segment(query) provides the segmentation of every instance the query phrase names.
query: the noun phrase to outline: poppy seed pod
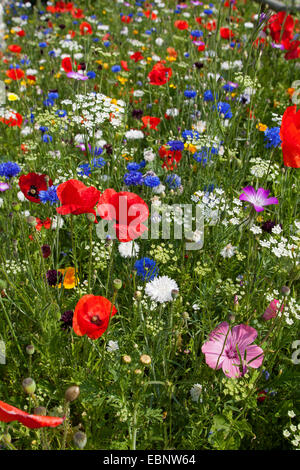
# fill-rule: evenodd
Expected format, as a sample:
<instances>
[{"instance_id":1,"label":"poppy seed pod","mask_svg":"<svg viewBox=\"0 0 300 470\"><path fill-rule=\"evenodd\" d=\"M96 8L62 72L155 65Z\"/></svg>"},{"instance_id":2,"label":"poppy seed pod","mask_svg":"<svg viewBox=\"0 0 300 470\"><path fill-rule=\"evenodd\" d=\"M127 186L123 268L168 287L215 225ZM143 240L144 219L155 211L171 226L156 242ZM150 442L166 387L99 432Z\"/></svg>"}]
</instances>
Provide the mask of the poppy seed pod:
<instances>
[{"instance_id":1,"label":"poppy seed pod","mask_svg":"<svg viewBox=\"0 0 300 470\"><path fill-rule=\"evenodd\" d=\"M71 386L66 390L65 395L65 399L67 402L71 402L77 399L80 393L80 390L78 386Z\"/></svg>"},{"instance_id":2,"label":"poppy seed pod","mask_svg":"<svg viewBox=\"0 0 300 470\"><path fill-rule=\"evenodd\" d=\"M35 351L35 349L33 345L30 345L26 346L26 353L29 355L33 355Z\"/></svg>"},{"instance_id":3,"label":"poppy seed pod","mask_svg":"<svg viewBox=\"0 0 300 470\"><path fill-rule=\"evenodd\" d=\"M31 378L27 378L23 380L22 385L23 388L26 394L27 393L29 395L33 395L36 389L36 385L35 381Z\"/></svg>"},{"instance_id":4,"label":"poppy seed pod","mask_svg":"<svg viewBox=\"0 0 300 470\"><path fill-rule=\"evenodd\" d=\"M120 290L122 287L122 281L119 279L115 279L113 282L114 289L116 290Z\"/></svg>"},{"instance_id":5,"label":"poppy seed pod","mask_svg":"<svg viewBox=\"0 0 300 470\"><path fill-rule=\"evenodd\" d=\"M284 296L288 296L290 293L290 288L287 286L283 286L281 290L281 291Z\"/></svg>"},{"instance_id":6,"label":"poppy seed pod","mask_svg":"<svg viewBox=\"0 0 300 470\"><path fill-rule=\"evenodd\" d=\"M75 444L79 449L83 449L86 445L87 441L87 437L86 434L80 431L79 431L77 432L76 432L73 438Z\"/></svg>"}]
</instances>

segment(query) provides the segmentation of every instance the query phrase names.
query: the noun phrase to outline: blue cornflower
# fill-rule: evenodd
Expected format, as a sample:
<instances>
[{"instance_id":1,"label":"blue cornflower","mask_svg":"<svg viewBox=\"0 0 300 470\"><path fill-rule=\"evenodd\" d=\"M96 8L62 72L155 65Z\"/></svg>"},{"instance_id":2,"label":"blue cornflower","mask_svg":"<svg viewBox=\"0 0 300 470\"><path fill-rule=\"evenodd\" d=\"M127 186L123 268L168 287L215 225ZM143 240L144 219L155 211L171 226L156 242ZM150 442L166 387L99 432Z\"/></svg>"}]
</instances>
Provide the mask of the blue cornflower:
<instances>
[{"instance_id":1,"label":"blue cornflower","mask_svg":"<svg viewBox=\"0 0 300 470\"><path fill-rule=\"evenodd\" d=\"M43 134L42 138L43 142L47 143L51 143L53 139L51 135L47 134Z\"/></svg>"},{"instance_id":2,"label":"blue cornflower","mask_svg":"<svg viewBox=\"0 0 300 470\"><path fill-rule=\"evenodd\" d=\"M152 188L160 185L160 181L159 177L155 176L149 176L151 175L144 177L144 185Z\"/></svg>"},{"instance_id":3,"label":"blue cornflower","mask_svg":"<svg viewBox=\"0 0 300 470\"><path fill-rule=\"evenodd\" d=\"M93 167L96 168L101 168L105 166L106 162L102 157L98 157L100 158L94 158L92 161Z\"/></svg>"},{"instance_id":4,"label":"blue cornflower","mask_svg":"<svg viewBox=\"0 0 300 470\"><path fill-rule=\"evenodd\" d=\"M85 164L79 165L79 169L80 167L82 170L77 172L79 176L90 176L92 171L91 167L89 163Z\"/></svg>"},{"instance_id":5,"label":"blue cornflower","mask_svg":"<svg viewBox=\"0 0 300 470\"><path fill-rule=\"evenodd\" d=\"M106 47L109 47L110 46L110 42L108 41L106 41L102 44Z\"/></svg>"},{"instance_id":6,"label":"blue cornflower","mask_svg":"<svg viewBox=\"0 0 300 470\"><path fill-rule=\"evenodd\" d=\"M217 154L218 154L218 149L214 147L210 148L206 147L202 147L200 151L193 154L193 158L199 163L202 163L204 167L210 159L211 161L211 156Z\"/></svg>"},{"instance_id":7,"label":"blue cornflower","mask_svg":"<svg viewBox=\"0 0 300 470\"><path fill-rule=\"evenodd\" d=\"M168 175L166 179L166 183L170 189L177 189L181 184L181 178L176 174L170 174L172 175Z\"/></svg>"},{"instance_id":8,"label":"blue cornflower","mask_svg":"<svg viewBox=\"0 0 300 470\"><path fill-rule=\"evenodd\" d=\"M40 44L39 42L39 47L42 48L43 48L47 47L47 43L45 42L41 42Z\"/></svg>"},{"instance_id":9,"label":"blue cornflower","mask_svg":"<svg viewBox=\"0 0 300 470\"><path fill-rule=\"evenodd\" d=\"M197 93L197 92L193 90L188 90L188 89L184 91L184 96L187 98L191 99L196 97Z\"/></svg>"},{"instance_id":10,"label":"blue cornflower","mask_svg":"<svg viewBox=\"0 0 300 470\"><path fill-rule=\"evenodd\" d=\"M58 92L53 91L48 93L48 97L50 100L54 100L59 98L59 96Z\"/></svg>"},{"instance_id":11,"label":"blue cornflower","mask_svg":"<svg viewBox=\"0 0 300 470\"><path fill-rule=\"evenodd\" d=\"M280 132L280 127L274 127L272 128L267 128L264 132L264 141L268 143L265 146L265 148L270 148L274 147L275 148L281 145L281 139L279 134Z\"/></svg>"},{"instance_id":12,"label":"blue cornflower","mask_svg":"<svg viewBox=\"0 0 300 470\"><path fill-rule=\"evenodd\" d=\"M190 34L192 35L190 36L197 37L201 37L203 36L203 32L199 30L192 30Z\"/></svg>"},{"instance_id":13,"label":"blue cornflower","mask_svg":"<svg viewBox=\"0 0 300 470\"><path fill-rule=\"evenodd\" d=\"M143 257L135 262L134 267L137 271L137 275L141 277L142 277L143 281L148 281L146 282L153 280L158 274L159 270L157 266L155 261L149 258L145 257Z\"/></svg>"},{"instance_id":14,"label":"blue cornflower","mask_svg":"<svg viewBox=\"0 0 300 470\"><path fill-rule=\"evenodd\" d=\"M217 108L220 115L222 117L225 119L230 119L233 115L231 111L231 108L229 103L223 102L218 102L217 104Z\"/></svg>"},{"instance_id":15,"label":"blue cornflower","mask_svg":"<svg viewBox=\"0 0 300 470\"><path fill-rule=\"evenodd\" d=\"M49 98L45 99L47 100L44 100L43 104L48 107L49 106L53 106L54 104L54 100L53 100Z\"/></svg>"},{"instance_id":16,"label":"blue cornflower","mask_svg":"<svg viewBox=\"0 0 300 470\"><path fill-rule=\"evenodd\" d=\"M184 143L180 141L168 141L167 144L171 151L182 151L184 148Z\"/></svg>"},{"instance_id":17,"label":"blue cornflower","mask_svg":"<svg viewBox=\"0 0 300 470\"><path fill-rule=\"evenodd\" d=\"M268 380L270 376L270 373L265 369L263 369L263 372L265 376L265 379Z\"/></svg>"},{"instance_id":18,"label":"blue cornflower","mask_svg":"<svg viewBox=\"0 0 300 470\"><path fill-rule=\"evenodd\" d=\"M59 116L57 117L61 117L61 118L66 116L67 114L68 113L64 110L58 110L54 113L57 115Z\"/></svg>"},{"instance_id":19,"label":"blue cornflower","mask_svg":"<svg viewBox=\"0 0 300 470\"><path fill-rule=\"evenodd\" d=\"M12 177L17 175L21 170L20 166L17 163L8 161L10 162L5 162L0 164L0 176L7 178L5 179L9 179Z\"/></svg>"},{"instance_id":20,"label":"blue cornflower","mask_svg":"<svg viewBox=\"0 0 300 470\"><path fill-rule=\"evenodd\" d=\"M128 171L138 171L140 169L140 165L138 163L134 162L127 164L127 167L126 167Z\"/></svg>"},{"instance_id":21,"label":"blue cornflower","mask_svg":"<svg viewBox=\"0 0 300 470\"><path fill-rule=\"evenodd\" d=\"M93 147L89 145L88 144L88 149L89 153L90 153L95 156L98 156L102 154L103 152L103 148L99 147Z\"/></svg>"},{"instance_id":22,"label":"blue cornflower","mask_svg":"<svg viewBox=\"0 0 300 470\"><path fill-rule=\"evenodd\" d=\"M120 65L115 65L111 67L111 71L115 73L122 71L120 70L122 69Z\"/></svg>"},{"instance_id":23,"label":"blue cornflower","mask_svg":"<svg viewBox=\"0 0 300 470\"><path fill-rule=\"evenodd\" d=\"M48 127L44 126L40 126L39 129L42 133L45 133L48 129Z\"/></svg>"},{"instance_id":24,"label":"blue cornflower","mask_svg":"<svg viewBox=\"0 0 300 470\"><path fill-rule=\"evenodd\" d=\"M89 79L94 79L96 77L96 73L93 71L89 71L88 70L87 75Z\"/></svg>"},{"instance_id":25,"label":"blue cornflower","mask_svg":"<svg viewBox=\"0 0 300 470\"><path fill-rule=\"evenodd\" d=\"M214 97L212 91L210 90L206 90L204 93L203 97L204 101L208 102L210 101L214 101Z\"/></svg>"},{"instance_id":26,"label":"blue cornflower","mask_svg":"<svg viewBox=\"0 0 300 470\"><path fill-rule=\"evenodd\" d=\"M59 185L53 185L49 187L48 190L43 190L39 191L39 197L42 203L45 204L48 202L52 205L58 202L59 201L56 190L58 186Z\"/></svg>"},{"instance_id":27,"label":"blue cornflower","mask_svg":"<svg viewBox=\"0 0 300 470\"><path fill-rule=\"evenodd\" d=\"M133 171L133 172L126 173L124 176L124 183L128 186L133 186L142 185L144 182L143 176L141 172L137 171Z\"/></svg>"},{"instance_id":28,"label":"blue cornflower","mask_svg":"<svg viewBox=\"0 0 300 470\"><path fill-rule=\"evenodd\" d=\"M204 9L204 13L207 15L211 15L213 12L213 10L211 9Z\"/></svg>"}]
</instances>

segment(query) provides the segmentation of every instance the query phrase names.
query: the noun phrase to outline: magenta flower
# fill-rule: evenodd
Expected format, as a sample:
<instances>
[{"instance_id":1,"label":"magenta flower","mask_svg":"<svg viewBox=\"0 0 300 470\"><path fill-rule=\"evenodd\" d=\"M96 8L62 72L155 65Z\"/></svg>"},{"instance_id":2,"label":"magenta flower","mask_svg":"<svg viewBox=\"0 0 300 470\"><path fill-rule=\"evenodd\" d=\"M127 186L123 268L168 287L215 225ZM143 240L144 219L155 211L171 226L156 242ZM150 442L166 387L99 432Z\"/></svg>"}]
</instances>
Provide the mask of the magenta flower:
<instances>
[{"instance_id":1,"label":"magenta flower","mask_svg":"<svg viewBox=\"0 0 300 470\"><path fill-rule=\"evenodd\" d=\"M262 318L265 320L268 320L273 318L276 317L280 306L280 302L276 299L275 299L271 301L269 305L266 309ZM284 307L284 305L282 305L281 309L281 313L283 311Z\"/></svg>"},{"instance_id":2,"label":"magenta flower","mask_svg":"<svg viewBox=\"0 0 300 470\"><path fill-rule=\"evenodd\" d=\"M252 327L243 324L234 326L231 330L227 322L223 322L210 334L209 341L203 344L202 351L205 355L206 364L210 367L216 369L222 368L223 372L227 377L236 378L243 376L247 371L248 367L257 368L262 365L264 354L262 348L256 345L251 344L255 339L257 335L257 331Z\"/></svg>"},{"instance_id":3,"label":"magenta flower","mask_svg":"<svg viewBox=\"0 0 300 470\"><path fill-rule=\"evenodd\" d=\"M70 78L72 78L78 80L88 80L88 77L84 75L83 74L78 72L71 71L67 73L67 77Z\"/></svg>"},{"instance_id":4,"label":"magenta flower","mask_svg":"<svg viewBox=\"0 0 300 470\"><path fill-rule=\"evenodd\" d=\"M264 206L274 204L278 204L278 199L274 197L272 197L268 198L270 191L263 188L258 188L257 192L252 186L248 186L244 188L243 187L244 194L240 195L239 199L243 201L246 201L252 204L256 212L260 212L264 210Z\"/></svg>"},{"instance_id":5,"label":"magenta flower","mask_svg":"<svg viewBox=\"0 0 300 470\"><path fill-rule=\"evenodd\" d=\"M0 182L0 192L3 192L9 189L10 187L10 185L8 183L4 182Z\"/></svg>"}]
</instances>

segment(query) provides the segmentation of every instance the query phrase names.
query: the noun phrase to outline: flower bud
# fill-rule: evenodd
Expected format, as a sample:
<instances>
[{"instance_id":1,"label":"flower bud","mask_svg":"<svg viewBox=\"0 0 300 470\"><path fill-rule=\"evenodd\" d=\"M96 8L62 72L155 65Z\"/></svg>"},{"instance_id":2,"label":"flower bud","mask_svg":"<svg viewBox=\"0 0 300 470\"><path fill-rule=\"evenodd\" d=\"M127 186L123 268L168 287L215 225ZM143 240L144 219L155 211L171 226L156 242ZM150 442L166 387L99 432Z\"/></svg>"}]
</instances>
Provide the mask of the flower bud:
<instances>
[{"instance_id":1,"label":"flower bud","mask_svg":"<svg viewBox=\"0 0 300 470\"><path fill-rule=\"evenodd\" d=\"M0 290L3 290L7 288L7 284L5 280L0 279Z\"/></svg>"},{"instance_id":2,"label":"flower bud","mask_svg":"<svg viewBox=\"0 0 300 470\"><path fill-rule=\"evenodd\" d=\"M30 216L26 217L26 220L28 224L32 226L36 226L37 222L36 224L36 218L33 216Z\"/></svg>"},{"instance_id":3,"label":"flower bud","mask_svg":"<svg viewBox=\"0 0 300 470\"><path fill-rule=\"evenodd\" d=\"M33 345L30 345L26 346L26 353L29 355L33 355L35 351L35 349Z\"/></svg>"},{"instance_id":4,"label":"flower bud","mask_svg":"<svg viewBox=\"0 0 300 470\"><path fill-rule=\"evenodd\" d=\"M76 432L73 438L75 444L79 449L83 449L86 445L87 441L87 437L86 434L80 431L79 431L77 432Z\"/></svg>"},{"instance_id":5,"label":"flower bud","mask_svg":"<svg viewBox=\"0 0 300 470\"><path fill-rule=\"evenodd\" d=\"M88 221L93 222L95 221L95 217L94 214L90 213L88 213L87 215L86 213L86 218L87 216Z\"/></svg>"},{"instance_id":6,"label":"flower bud","mask_svg":"<svg viewBox=\"0 0 300 470\"><path fill-rule=\"evenodd\" d=\"M22 385L23 388L26 394L27 393L29 395L33 395L36 389L36 385L35 381L31 378L27 378L23 380Z\"/></svg>"},{"instance_id":7,"label":"flower bud","mask_svg":"<svg viewBox=\"0 0 300 470\"><path fill-rule=\"evenodd\" d=\"M290 288L287 286L283 286L281 290L281 291L284 296L288 296L290 293Z\"/></svg>"},{"instance_id":8,"label":"flower bud","mask_svg":"<svg viewBox=\"0 0 300 470\"><path fill-rule=\"evenodd\" d=\"M141 300L142 295L141 291L136 291L134 295L135 299L139 300L140 298Z\"/></svg>"},{"instance_id":9,"label":"flower bud","mask_svg":"<svg viewBox=\"0 0 300 470\"><path fill-rule=\"evenodd\" d=\"M122 358L123 362L126 364L130 364L132 359L131 358L129 355L124 355Z\"/></svg>"},{"instance_id":10,"label":"flower bud","mask_svg":"<svg viewBox=\"0 0 300 470\"><path fill-rule=\"evenodd\" d=\"M71 402L77 399L80 393L80 390L78 386L71 386L66 390L65 395L65 399L67 402Z\"/></svg>"},{"instance_id":11,"label":"flower bud","mask_svg":"<svg viewBox=\"0 0 300 470\"><path fill-rule=\"evenodd\" d=\"M136 375L141 375L142 374L142 370L140 369L135 369L134 372Z\"/></svg>"},{"instance_id":12,"label":"flower bud","mask_svg":"<svg viewBox=\"0 0 300 470\"><path fill-rule=\"evenodd\" d=\"M148 355L144 354L140 356L140 362L145 365L150 365L151 363L151 357Z\"/></svg>"},{"instance_id":13,"label":"flower bud","mask_svg":"<svg viewBox=\"0 0 300 470\"><path fill-rule=\"evenodd\" d=\"M180 292L176 289L173 289L171 292L172 298L175 299L178 297L179 293Z\"/></svg>"},{"instance_id":14,"label":"flower bud","mask_svg":"<svg viewBox=\"0 0 300 470\"><path fill-rule=\"evenodd\" d=\"M116 290L120 290L122 287L122 281L119 279L115 279L113 282L114 289Z\"/></svg>"},{"instance_id":15,"label":"flower bud","mask_svg":"<svg viewBox=\"0 0 300 470\"><path fill-rule=\"evenodd\" d=\"M34 414L42 416L46 416L47 412L46 408L42 406L37 406L39 407L34 408Z\"/></svg>"}]
</instances>

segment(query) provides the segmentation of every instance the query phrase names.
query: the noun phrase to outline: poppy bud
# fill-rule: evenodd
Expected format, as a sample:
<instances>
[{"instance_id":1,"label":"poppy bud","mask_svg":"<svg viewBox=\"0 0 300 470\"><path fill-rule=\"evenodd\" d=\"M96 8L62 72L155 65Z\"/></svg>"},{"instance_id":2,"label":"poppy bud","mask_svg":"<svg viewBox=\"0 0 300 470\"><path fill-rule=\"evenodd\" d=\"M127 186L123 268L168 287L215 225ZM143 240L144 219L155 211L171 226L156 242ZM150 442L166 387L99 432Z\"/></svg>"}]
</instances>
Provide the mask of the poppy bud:
<instances>
[{"instance_id":1,"label":"poppy bud","mask_svg":"<svg viewBox=\"0 0 300 470\"><path fill-rule=\"evenodd\" d=\"M35 349L33 345L28 345L26 348L26 353L29 355L33 355L35 351Z\"/></svg>"},{"instance_id":2,"label":"poppy bud","mask_svg":"<svg viewBox=\"0 0 300 470\"><path fill-rule=\"evenodd\" d=\"M86 214L87 219L91 222L94 222L95 220L95 216L91 213L87 213L89 214Z\"/></svg>"},{"instance_id":3,"label":"poppy bud","mask_svg":"<svg viewBox=\"0 0 300 470\"><path fill-rule=\"evenodd\" d=\"M86 434L80 431L79 431L77 432L76 432L73 438L75 444L79 449L83 449L86 445L87 441L87 437Z\"/></svg>"},{"instance_id":4,"label":"poppy bud","mask_svg":"<svg viewBox=\"0 0 300 470\"><path fill-rule=\"evenodd\" d=\"M281 291L284 296L288 296L290 293L290 288L287 286L283 286L281 290Z\"/></svg>"},{"instance_id":5,"label":"poppy bud","mask_svg":"<svg viewBox=\"0 0 300 470\"><path fill-rule=\"evenodd\" d=\"M72 386L68 388L65 393L65 399L67 402L71 402L77 399L80 393L80 390L78 386Z\"/></svg>"},{"instance_id":6,"label":"poppy bud","mask_svg":"<svg viewBox=\"0 0 300 470\"><path fill-rule=\"evenodd\" d=\"M22 385L23 388L26 394L27 393L29 395L33 395L36 389L36 385L35 381L31 378L27 378L23 380Z\"/></svg>"},{"instance_id":7,"label":"poppy bud","mask_svg":"<svg viewBox=\"0 0 300 470\"><path fill-rule=\"evenodd\" d=\"M176 289L173 289L171 292L172 298L175 299L178 297L179 293L180 292Z\"/></svg>"},{"instance_id":8,"label":"poppy bud","mask_svg":"<svg viewBox=\"0 0 300 470\"><path fill-rule=\"evenodd\" d=\"M141 291L136 291L134 295L134 297L137 299L139 299L143 296L142 295Z\"/></svg>"},{"instance_id":9,"label":"poppy bud","mask_svg":"<svg viewBox=\"0 0 300 470\"><path fill-rule=\"evenodd\" d=\"M34 408L34 414L41 416L46 416L47 411L45 407L41 406L37 406L39 407Z\"/></svg>"},{"instance_id":10,"label":"poppy bud","mask_svg":"<svg viewBox=\"0 0 300 470\"><path fill-rule=\"evenodd\" d=\"M122 281L119 279L115 279L113 282L114 289L116 290L120 290L122 287Z\"/></svg>"},{"instance_id":11,"label":"poppy bud","mask_svg":"<svg viewBox=\"0 0 300 470\"><path fill-rule=\"evenodd\" d=\"M26 219L27 223L32 226L36 226L37 222L36 223L36 218L32 216L28 216Z\"/></svg>"}]
</instances>

